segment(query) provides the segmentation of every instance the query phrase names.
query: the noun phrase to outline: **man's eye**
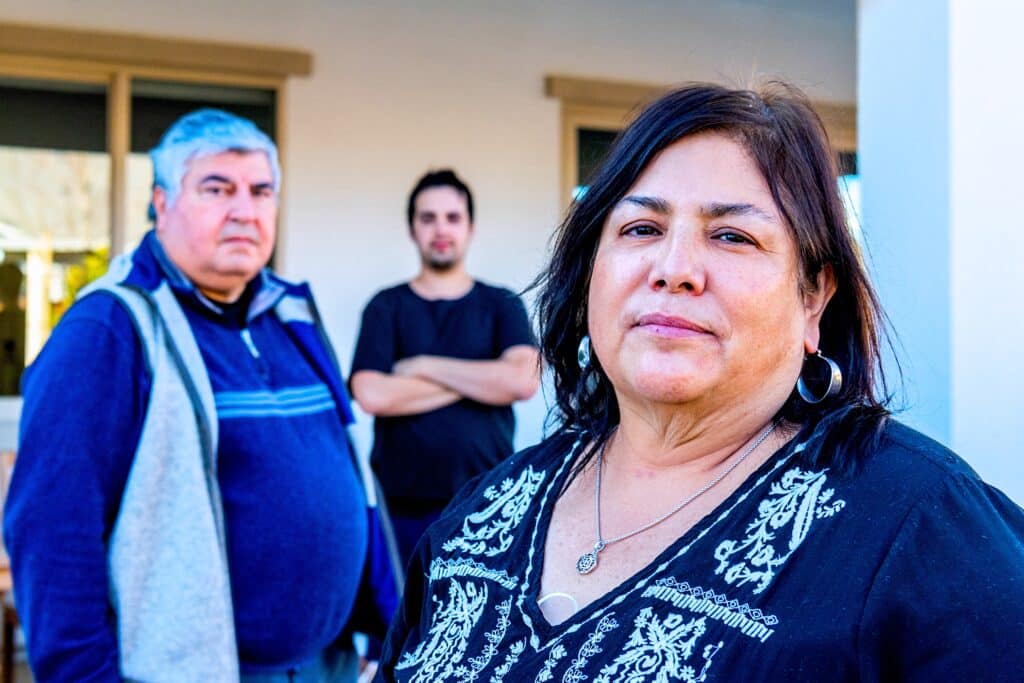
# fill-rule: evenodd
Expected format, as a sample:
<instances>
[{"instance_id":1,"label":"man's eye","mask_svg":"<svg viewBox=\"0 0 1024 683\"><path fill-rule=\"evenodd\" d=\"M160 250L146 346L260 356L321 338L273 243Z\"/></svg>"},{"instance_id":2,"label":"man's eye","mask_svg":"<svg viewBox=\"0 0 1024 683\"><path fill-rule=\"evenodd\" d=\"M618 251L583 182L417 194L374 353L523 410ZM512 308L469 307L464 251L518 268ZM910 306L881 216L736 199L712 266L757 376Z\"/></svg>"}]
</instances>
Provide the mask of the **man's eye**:
<instances>
[{"instance_id":1,"label":"man's eye","mask_svg":"<svg viewBox=\"0 0 1024 683\"><path fill-rule=\"evenodd\" d=\"M226 187L220 186L210 185L212 186L205 186L201 189L201 193L213 196L220 196L226 194Z\"/></svg>"}]
</instances>

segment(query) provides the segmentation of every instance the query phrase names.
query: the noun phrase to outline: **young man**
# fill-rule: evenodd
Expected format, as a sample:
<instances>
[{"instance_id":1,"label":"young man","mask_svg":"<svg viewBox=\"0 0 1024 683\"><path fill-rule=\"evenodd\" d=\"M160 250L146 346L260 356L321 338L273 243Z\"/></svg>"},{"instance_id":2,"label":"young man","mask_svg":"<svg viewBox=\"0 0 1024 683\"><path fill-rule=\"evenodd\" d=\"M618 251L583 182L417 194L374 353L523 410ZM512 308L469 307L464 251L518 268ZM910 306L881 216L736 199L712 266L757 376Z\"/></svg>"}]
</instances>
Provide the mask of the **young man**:
<instances>
[{"instance_id":1,"label":"young man","mask_svg":"<svg viewBox=\"0 0 1024 683\"><path fill-rule=\"evenodd\" d=\"M407 561L420 536L467 480L489 469L512 452L514 422L511 403L532 397L540 383L538 354L523 304L512 292L473 279L465 269L465 256L474 231L472 194L467 186L449 169L429 173L418 181L408 200L407 215L411 238L420 254L421 270L412 281L381 291L372 298L364 312L349 382L358 405L375 417L375 437L371 462L383 486L403 561Z\"/></svg>"},{"instance_id":2,"label":"young man","mask_svg":"<svg viewBox=\"0 0 1024 683\"><path fill-rule=\"evenodd\" d=\"M287 283L265 269L274 245L280 174L275 144L250 122L217 110L201 110L176 121L153 152L155 227L132 254L114 260L108 274L81 297L62 320L25 378L20 450L7 503L4 529L30 662L37 681L355 681L342 635L356 617L358 588L376 575L378 626L389 620L395 602L373 549L380 529L368 513L360 474L348 447L345 427L352 419L346 392L307 286Z\"/></svg>"}]
</instances>

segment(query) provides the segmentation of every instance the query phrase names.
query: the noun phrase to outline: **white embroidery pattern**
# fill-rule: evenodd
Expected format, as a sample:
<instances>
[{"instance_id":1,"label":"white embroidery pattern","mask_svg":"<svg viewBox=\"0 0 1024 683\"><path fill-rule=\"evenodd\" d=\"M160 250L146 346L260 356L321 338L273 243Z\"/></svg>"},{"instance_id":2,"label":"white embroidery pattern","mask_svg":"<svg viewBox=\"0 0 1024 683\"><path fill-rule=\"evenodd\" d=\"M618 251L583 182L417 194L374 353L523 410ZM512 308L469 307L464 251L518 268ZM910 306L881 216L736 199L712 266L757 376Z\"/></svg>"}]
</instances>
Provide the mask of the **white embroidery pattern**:
<instances>
[{"instance_id":1,"label":"white embroidery pattern","mask_svg":"<svg viewBox=\"0 0 1024 683\"><path fill-rule=\"evenodd\" d=\"M459 550L472 555L496 556L506 551L512 543L514 536L513 532L524 516L545 475L544 471L536 472L529 465L516 481L506 478L498 488L490 485L482 495L490 502L486 508L470 515L463 522L461 536L446 541L441 547L447 552ZM490 544L497 539L497 545Z\"/></svg>"},{"instance_id":2,"label":"white embroidery pattern","mask_svg":"<svg viewBox=\"0 0 1024 683\"><path fill-rule=\"evenodd\" d=\"M453 560L448 560L441 558L435 558L431 561L428 578L432 581L455 577L469 577L490 579L508 590L514 589L517 584L517 579L510 577L506 571L490 569L480 563L467 558L457 558Z\"/></svg>"},{"instance_id":3,"label":"white embroidery pattern","mask_svg":"<svg viewBox=\"0 0 1024 683\"><path fill-rule=\"evenodd\" d=\"M468 666L461 665L455 669L455 675L460 677L460 681L469 683L478 679L480 673L489 663L498 651L498 647L503 639L509 625L509 615L511 608L511 598L507 599L495 607L499 615L497 623L493 630L484 634L485 645L481 654L468 660Z\"/></svg>"},{"instance_id":4,"label":"white embroidery pattern","mask_svg":"<svg viewBox=\"0 0 1024 683\"><path fill-rule=\"evenodd\" d=\"M543 667L535 679L535 683L543 683L553 679L552 671L557 665L559 661L567 655L567 650L561 643L557 643L551 649Z\"/></svg>"},{"instance_id":5,"label":"white embroidery pattern","mask_svg":"<svg viewBox=\"0 0 1024 683\"><path fill-rule=\"evenodd\" d=\"M693 613L702 614L742 633L746 636L765 642L776 632L771 627L776 626L780 620L774 615L765 613L760 609L727 597L723 594L717 594L714 590L690 586L689 581L680 583L674 578L668 577L657 580L654 585L644 590L642 597L662 600L671 604L678 608L687 610Z\"/></svg>"},{"instance_id":6,"label":"white embroidery pattern","mask_svg":"<svg viewBox=\"0 0 1024 683\"><path fill-rule=\"evenodd\" d=\"M711 660L723 644L705 645L702 652L703 666L698 673L692 665L685 664L692 655L699 639L705 634L705 617L686 620L682 614L670 613L662 622L650 606L641 610L634 623L635 627L622 652L612 663L602 668L598 676L594 679L594 683L632 683L681 681L685 683L698 683L706 679Z\"/></svg>"},{"instance_id":7,"label":"white embroidery pattern","mask_svg":"<svg viewBox=\"0 0 1024 683\"><path fill-rule=\"evenodd\" d=\"M601 653L602 649L599 645L607 633L617 628L619 624L612 614L603 616L597 627L581 647L577 656L562 677L562 683L580 683L589 677L583 672L589 660L595 655Z\"/></svg>"},{"instance_id":8,"label":"white embroidery pattern","mask_svg":"<svg viewBox=\"0 0 1024 683\"><path fill-rule=\"evenodd\" d=\"M526 643L526 639L514 642L511 646L503 664L497 668L491 677L489 683L503 683L505 677L518 660L520 656L525 649Z\"/></svg>"},{"instance_id":9,"label":"white embroidery pattern","mask_svg":"<svg viewBox=\"0 0 1024 683\"><path fill-rule=\"evenodd\" d=\"M482 615L486 605L488 593L486 584L476 585L468 582L464 589L458 581L450 581L449 600L446 605L434 595L432 599L436 604L430 629L425 639L419 643L413 652L404 654L395 669L419 667L413 676L409 679L410 683L432 683L449 678L461 662L468 644L468 638Z\"/></svg>"},{"instance_id":10,"label":"white embroidery pattern","mask_svg":"<svg viewBox=\"0 0 1024 683\"><path fill-rule=\"evenodd\" d=\"M768 497L758 505L758 518L747 526L747 537L741 542L730 540L723 541L715 550L715 558L720 561L714 573L723 574L727 583L741 586L749 582L757 582L752 591L756 594L763 592L771 582L780 566L784 564L806 537L814 520L830 517L845 507L845 501L837 500L829 505L835 489L822 490L827 480L826 471L814 472L793 468L785 473L779 481L772 483ZM777 533L791 522L793 526L786 546L781 550L773 544ZM740 558L733 557L742 553ZM740 560L731 564L734 559Z\"/></svg>"}]
</instances>

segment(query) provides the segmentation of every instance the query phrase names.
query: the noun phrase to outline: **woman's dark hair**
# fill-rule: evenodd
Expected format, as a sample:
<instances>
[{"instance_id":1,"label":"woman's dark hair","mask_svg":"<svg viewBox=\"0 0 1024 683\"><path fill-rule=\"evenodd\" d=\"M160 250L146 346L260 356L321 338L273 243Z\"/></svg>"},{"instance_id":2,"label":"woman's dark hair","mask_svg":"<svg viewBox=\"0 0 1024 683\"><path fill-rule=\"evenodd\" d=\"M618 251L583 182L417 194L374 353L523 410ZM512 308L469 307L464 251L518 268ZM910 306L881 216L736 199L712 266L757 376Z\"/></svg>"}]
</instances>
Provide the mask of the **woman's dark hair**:
<instances>
[{"instance_id":1,"label":"woman's dark hair","mask_svg":"<svg viewBox=\"0 0 1024 683\"><path fill-rule=\"evenodd\" d=\"M776 417L792 425L803 425L804 435L818 429L823 437L808 445L804 458L847 469L879 439L890 397L882 366L880 341L885 331L885 317L865 269L857 242L849 229L837 183L836 162L822 124L806 97L794 86L773 82L754 92L701 83L683 86L652 103L620 134L583 195L572 207L555 235L551 261L534 285L540 289L537 302L542 354L553 371L558 427L589 434L591 446L579 464L581 468L608 438L620 420L615 394L595 355L585 375L578 366L577 349L587 330L587 298L594 261L605 219L660 151L684 137L706 132L725 134L744 148L762 174L794 239L801 273L800 291L815 291L821 271L831 269L837 288L820 321L820 349L840 366L843 376L841 393L815 406L805 403L794 390Z\"/></svg>"}]
</instances>

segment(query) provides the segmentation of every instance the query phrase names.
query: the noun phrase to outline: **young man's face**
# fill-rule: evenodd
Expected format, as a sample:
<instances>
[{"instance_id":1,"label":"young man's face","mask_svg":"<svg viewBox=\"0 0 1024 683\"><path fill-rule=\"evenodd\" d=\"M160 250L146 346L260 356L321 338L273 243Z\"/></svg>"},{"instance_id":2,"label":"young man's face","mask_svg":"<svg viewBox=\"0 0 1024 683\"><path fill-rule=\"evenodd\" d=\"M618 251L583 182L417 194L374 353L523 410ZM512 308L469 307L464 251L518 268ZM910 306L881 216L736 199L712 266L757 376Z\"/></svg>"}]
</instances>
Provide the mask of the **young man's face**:
<instances>
[{"instance_id":1,"label":"young man's face","mask_svg":"<svg viewBox=\"0 0 1024 683\"><path fill-rule=\"evenodd\" d=\"M157 215L156 228L159 239L169 257L204 294L217 301L235 301L247 285L268 262L274 246L276 227L277 199L271 167L266 155L261 152L244 153L224 152L190 160L179 194L173 205L168 205L166 194L160 187L154 189L153 203Z\"/></svg>"},{"instance_id":2,"label":"young man's face","mask_svg":"<svg viewBox=\"0 0 1024 683\"><path fill-rule=\"evenodd\" d=\"M473 225L469 218L467 200L464 194L450 186L438 186L423 190L416 197L411 231L413 240L419 251L423 266L436 271L446 271L462 263L472 235Z\"/></svg>"}]
</instances>

